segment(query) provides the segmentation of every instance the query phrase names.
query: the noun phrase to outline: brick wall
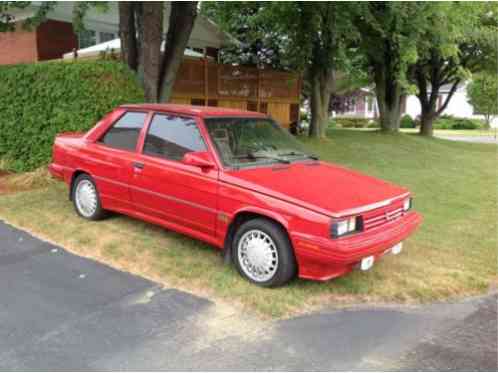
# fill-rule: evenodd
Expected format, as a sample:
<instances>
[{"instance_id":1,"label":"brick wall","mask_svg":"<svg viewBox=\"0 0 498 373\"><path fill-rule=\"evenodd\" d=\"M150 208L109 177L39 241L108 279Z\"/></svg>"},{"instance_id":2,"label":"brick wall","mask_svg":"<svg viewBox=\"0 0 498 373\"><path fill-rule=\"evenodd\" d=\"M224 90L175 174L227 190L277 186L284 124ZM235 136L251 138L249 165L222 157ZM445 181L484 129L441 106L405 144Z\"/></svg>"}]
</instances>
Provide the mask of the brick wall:
<instances>
[{"instance_id":1,"label":"brick wall","mask_svg":"<svg viewBox=\"0 0 498 373\"><path fill-rule=\"evenodd\" d=\"M24 63L30 63L38 61L62 58L63 53L67 53L78 47L78 40L71 23L52 20L48 20L40 25L36 30L31 31L27 31L22 28L21 24L17 24L15 32L0 33L0 65Z\"/></svg>"},{"instance_id":2,"label":"brick wall","mask_svg":"<svg viewBox=\"0 0 498 373\"><path fill-rule=\"evenodd\" d=\"M0 33L0 65L35 62L37 59L37 54L36 31L29 31L23 30L20 24L16 24L16 31L10 32Z\"/></svg>"},{"instance_id":3,"label":"brick wall","mask_svg":"<svg viewBox=\"0 0 498 373\"><path fill-rule=\"evenodd\" d=\"M38 60L46 60L62 58L63 54L67 53L78 47L78 42L77 35L75 34L71 23L52 20L48 20L41 24L37 29L37 38Z\"/></svg>"}]
</instances>

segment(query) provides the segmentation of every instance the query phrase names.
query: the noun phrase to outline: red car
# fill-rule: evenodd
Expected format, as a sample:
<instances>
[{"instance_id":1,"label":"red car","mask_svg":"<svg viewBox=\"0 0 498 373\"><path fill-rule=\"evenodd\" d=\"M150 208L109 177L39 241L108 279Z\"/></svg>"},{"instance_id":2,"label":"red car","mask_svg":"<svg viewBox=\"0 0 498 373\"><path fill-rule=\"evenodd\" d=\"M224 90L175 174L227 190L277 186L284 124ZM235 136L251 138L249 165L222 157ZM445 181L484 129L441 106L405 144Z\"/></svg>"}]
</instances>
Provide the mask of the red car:
<instances>
[{"instance_id":1,"label":"red car","mask_svg":"<svg viewBox=\"0 0 498 373\"><path fill-rule=\"evenodd\" d=\"M224 251L244 277L260 286L280 286L296 276L314 280L326 280L343 275L355 268L369 269L376 260L388 253L400 253L402 243L421 223L421 216L411 209L412 201L408 190L381 180L332 164L320 161L305 151L297 140L268 117L260 113L220 108L154 104L122 105L106 116L88 133L67 133L56 136L53 152L53 162L49 167L51 174L67 183L77 213L85 219L96 220L104 217L106 211L118 212L186 234L211 244Z\"/></svg>"}]
</instances>

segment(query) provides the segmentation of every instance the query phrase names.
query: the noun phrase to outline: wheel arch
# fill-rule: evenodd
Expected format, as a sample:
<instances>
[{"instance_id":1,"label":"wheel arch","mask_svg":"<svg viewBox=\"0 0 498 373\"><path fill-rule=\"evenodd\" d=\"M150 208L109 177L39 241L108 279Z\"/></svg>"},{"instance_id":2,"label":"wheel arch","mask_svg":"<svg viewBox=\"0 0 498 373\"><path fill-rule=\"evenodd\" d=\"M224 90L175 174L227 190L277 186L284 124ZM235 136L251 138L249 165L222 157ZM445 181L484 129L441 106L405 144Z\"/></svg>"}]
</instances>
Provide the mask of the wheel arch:
<instances>
[{"instance_id":1,"label":"wheel arch","mask_svg":"<svg viewBox=\"0 0 498 373\"><path fill-rule=\"evenodd\" d=\"M230 264L232 260L232 241L238 228L247 221L260 218L268 220L278 225L285 233L293 250L294 250L288 228L288 220L283 217L273 213L256 209L245 209L236 212L230 222L225 236L223 250L224 248L224 257L225 263Z\"/></svg>"},{"instance_id":2,"label":"wheel arch","mask_svg":"<svg viewBox=\"0 0 498 373\"><path fill-rule=\"evenodd\" d=\"M88 172L82 169L76 169L72 174L70 179L69 188L69 200L72 201L73 199L73 190L74 182L79 175L85 174L91 176Z\"/></svg>"}]
</instances>

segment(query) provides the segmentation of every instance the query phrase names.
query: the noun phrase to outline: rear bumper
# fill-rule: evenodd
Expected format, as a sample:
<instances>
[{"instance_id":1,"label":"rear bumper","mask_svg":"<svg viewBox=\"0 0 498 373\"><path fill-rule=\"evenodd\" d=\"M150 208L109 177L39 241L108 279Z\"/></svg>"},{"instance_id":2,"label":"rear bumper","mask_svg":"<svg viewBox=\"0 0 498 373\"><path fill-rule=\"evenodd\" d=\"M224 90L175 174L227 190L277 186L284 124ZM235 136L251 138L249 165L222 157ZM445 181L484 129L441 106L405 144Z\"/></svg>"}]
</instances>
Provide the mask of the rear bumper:
<instances>
[{"instance_id":1,"label":"rear bumper","mask_svg":"<svg viewBox=\"0 0 498 373\"><path fill-rule=\"evenodd\" d=\"M404 240L413 233L422 222L422 216L413 211L397 220L366 232L337 239L331 239L319 237L314 237L303 234L292 234L292 239L299 268L299 277L309 279L324 281L340 276L350 271L365 257L373 255L377 259L383 255L391 247Z\"/></svg>"},{"instance_id":2,"label":"rear bumper","mask_svg":"<svg viewBox=\"0 0 498 373\"><path fill-rule=\"evenodd\" d=\"M56 164L54 163L50 163L47 168L50 174L55 178L62 180L64 180L64 167Z\"/></svg>"}]
</instances>

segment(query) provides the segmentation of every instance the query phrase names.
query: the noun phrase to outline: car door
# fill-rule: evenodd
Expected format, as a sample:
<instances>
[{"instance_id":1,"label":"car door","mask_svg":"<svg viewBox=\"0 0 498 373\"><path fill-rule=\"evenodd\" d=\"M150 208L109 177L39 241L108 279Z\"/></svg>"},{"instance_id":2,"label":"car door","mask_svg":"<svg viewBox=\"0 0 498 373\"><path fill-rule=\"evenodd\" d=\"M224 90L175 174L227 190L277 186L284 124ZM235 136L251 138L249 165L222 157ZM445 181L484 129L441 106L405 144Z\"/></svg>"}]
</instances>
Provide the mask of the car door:
<instances>
[{"instance_id":1,"label":"car door","mask_svg":"<svg viewBox=\"0 0 498 373\"><path fill-rule=\"evenodd\" d=\"M95 179L104 208L121 211L133 209L129 187L130 180L132 176L133 162L136 161L138 141L145 124L148 113L136 111L127 111L122 114L96 142L90 143L82 150L83 155L82 167Z\"/></svg>"},{"instance_id":2,"label":"car door","mask_svg":"<svg viewBox=\"0 0 498 373\"><path fill-rule=\"evenodd\" d=\"M183 156L189 152L207 151L207 147L196 122L194 118L162 113L155 113L150 122L144 140L142 152L139 159L140 168L136 168L131 181L132 186L131 191L132 201L143 213L176 225L205 235L214 236L217 213L217 202L218 170L214 168L208 170L182 163Z\"/></svg>"}]
</instances>

